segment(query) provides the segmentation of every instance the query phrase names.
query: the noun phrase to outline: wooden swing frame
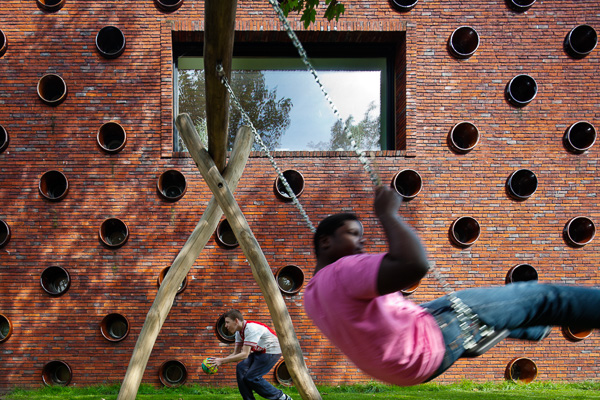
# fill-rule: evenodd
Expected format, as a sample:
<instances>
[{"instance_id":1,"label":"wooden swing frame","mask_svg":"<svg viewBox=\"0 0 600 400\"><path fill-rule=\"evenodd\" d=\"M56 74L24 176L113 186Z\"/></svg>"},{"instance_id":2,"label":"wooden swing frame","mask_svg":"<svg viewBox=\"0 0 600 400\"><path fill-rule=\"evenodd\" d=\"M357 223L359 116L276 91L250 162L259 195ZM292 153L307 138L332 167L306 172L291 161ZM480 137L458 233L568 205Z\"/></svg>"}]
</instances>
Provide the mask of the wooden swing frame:
<instances>
[{"instance_id":1,"label":"wooden swing frame","mask_svg":"<svg viewBox=\"0 0 600 400\"><path fill-rule=\"evenodd\" d=\"M172 306L178 288L216 228L221 217L224 213L250 265L252 273L262 292L276 330L287 368L303 400L321 400L321 396L310 376L285 303L264 254L233 195L252 148L253 134L250 128L243 127L238 132L229 164L226 164L229 111L229 94L221 82L217 70L218 65L222 65L225 76L230 80L235 27L237 0L205 0L205 30L204 53L208 143L208 150L205 149L188 115L177 115L176 125L192 157L213 195L198 224L174 261L157 293L155 300L149 311L137 341L118 396L118 400L135 400L140 385L154 344Z\"/></svg>"}]
</instances>

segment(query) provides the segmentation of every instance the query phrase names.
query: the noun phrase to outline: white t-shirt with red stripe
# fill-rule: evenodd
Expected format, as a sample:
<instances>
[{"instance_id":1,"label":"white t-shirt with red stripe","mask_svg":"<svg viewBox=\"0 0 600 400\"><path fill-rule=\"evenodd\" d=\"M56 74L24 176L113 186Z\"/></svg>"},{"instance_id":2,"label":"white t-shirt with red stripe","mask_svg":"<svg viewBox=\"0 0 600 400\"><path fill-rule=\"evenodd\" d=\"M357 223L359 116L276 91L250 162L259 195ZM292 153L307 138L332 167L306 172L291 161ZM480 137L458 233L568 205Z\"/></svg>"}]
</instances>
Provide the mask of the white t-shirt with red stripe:
<instances>
[{"instance_id":1,"label":"white t-shirt with red stripe","mask_svg":"<svg viewBox=\"0 0 600 400\"><path fill-rule=\"evenodd\" d=\"M281 349L275 331L266 325L259 322L251 321L245 321L242 331L237 331L235 334L235 341L236 345L246 345L250 346L252 352L272 354L281 354Z\"/></svg>"}]
</instances>

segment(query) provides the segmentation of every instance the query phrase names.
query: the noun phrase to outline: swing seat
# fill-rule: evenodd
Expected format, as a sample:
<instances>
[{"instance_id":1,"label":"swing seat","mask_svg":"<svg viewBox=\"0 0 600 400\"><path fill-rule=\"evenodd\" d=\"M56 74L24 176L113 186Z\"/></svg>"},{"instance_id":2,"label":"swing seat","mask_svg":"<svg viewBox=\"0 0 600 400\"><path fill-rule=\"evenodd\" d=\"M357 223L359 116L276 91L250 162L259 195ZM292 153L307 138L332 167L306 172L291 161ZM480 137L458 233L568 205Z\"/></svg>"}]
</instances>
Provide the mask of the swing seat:
<instances>
[{"instance_id":1,"label":"swing seat","mask_svg":"<svg viewBox=\"0 0 600 400\"><path fill-rule=\"evenodd\" d=\"M481 339L473 348L466 350L460 358L475 358L483 354L493 347L510 334L510 330L506 329L500 331L496 331L489 335Z\"/></svg>"}]
</instances>

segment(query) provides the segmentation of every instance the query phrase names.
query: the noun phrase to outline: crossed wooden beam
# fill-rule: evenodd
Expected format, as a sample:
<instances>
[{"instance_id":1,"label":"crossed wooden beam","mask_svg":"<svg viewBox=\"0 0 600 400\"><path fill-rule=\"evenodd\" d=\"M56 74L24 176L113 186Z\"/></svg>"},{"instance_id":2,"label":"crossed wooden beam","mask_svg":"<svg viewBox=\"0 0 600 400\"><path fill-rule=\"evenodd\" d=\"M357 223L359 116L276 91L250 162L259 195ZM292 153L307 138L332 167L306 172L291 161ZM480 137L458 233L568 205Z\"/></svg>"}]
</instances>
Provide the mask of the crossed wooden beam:
<instances>
[{"instance_id":1,"label":"crossed wooden beam","mask_svg":"<svg viewBox=\"0 0 600 400\"><path fill-rule=\"evenodd\" d=\"M252 147L253 134L250 128L242 127L238 131L229 162L226 167L226 150L229 114L229 96L217 73L217 64L222 65L226 76L230 77L237 0L205 0L205 38L204 51L207 111L208 151L204 147L189 116L185 113L176 117L176 126L199 170L213 195L199 222L175 259L160 287L149 311L137 341L118 396L118 400L134 400L138 390L154 344L172 306L179 286L215 230L221 217L224 213L250 265L252 273L261 290L268 307L280 343L287 368L303 400L321 400L321 397L308 372L289 313L268 263L242 212L233 195L244 169Z\"/></svg>"}]
</instances>

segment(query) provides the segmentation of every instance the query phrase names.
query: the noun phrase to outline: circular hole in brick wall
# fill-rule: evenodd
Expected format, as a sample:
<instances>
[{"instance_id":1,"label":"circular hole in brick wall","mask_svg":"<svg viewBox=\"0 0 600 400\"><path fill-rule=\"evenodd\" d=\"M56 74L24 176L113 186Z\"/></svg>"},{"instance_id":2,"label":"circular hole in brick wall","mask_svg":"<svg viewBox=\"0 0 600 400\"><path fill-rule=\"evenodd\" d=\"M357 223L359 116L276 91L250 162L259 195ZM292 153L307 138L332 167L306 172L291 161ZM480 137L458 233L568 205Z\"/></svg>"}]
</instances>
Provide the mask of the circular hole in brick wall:
<instances>
[{"instance_id":1,"label":"circular hole in brick wall","mask_svg":"<svg viewBox=\"0 0 600 400\"><path fill-rule=\"evenodd\" d=\"M44 384L48 386L64 386L68 385L71 381L72 377L72 371L70 366L64 361L55 360L49 362L44 365L42 372L42 379Z\"/></svg>"},{"instance_id":2,"label":"circular hole in brick wall","mask_svg":"<svg viewBox=\"0 0 600 400\"><path fill-rule=\"evenodd\" d=\"M282 173L286 181L287 181L295 196L298 197L303 193L305 181L303 175L299 172L295 170L287 170ZM274 188L276 195L285 200L291 200L292 198L288 192L283 182L278 175L274 183Z\"/></svg>"},{"instance_id":3,"label":"circular hole in brick wall","mask_svg":"<svg viewBox=\"0 0 600 400\"><path fill-rule=\"evenodd\" d=\"M303 286L304 282L304 273L301 268L295 265L288 265L277 270L276 276L276 280L279 287L282 292L286 294L295 294L299 292Z\"/></svg>"},{"instance_id":4,"label":"circular hole in brick wall","mask_svg":"<svg viewBox=\"0 0 600 400\"><path fill-rule=\"evenodd\" d=\"M161 382L164 386L171 387L176 387L184 384L187 379L188 374L186 366L180 361L176 360L168 360L161 365L159 369L159 378Z\"/></svg>"},{"instance_id":5,"label":"circular hole in brick wall","mask_svg":"<svg viewBox=\"0 0 600 400\"><path fill-rule=\"evenodd\" d=\"M402 198L406 200L410 200L416 197L420 192L422 188L422 179L419 173L414 170L410 169L406 169L398 172L393 178L391 183L391 187L395 189Z\"/></svg>"},{"instance_id":6,"label":"circular hole in brick wall","mask_svg":"<svg viewBox=\"0 0 600 400\"><path fill-rule=\"evenodd\" d=\"M64 5L66 0L36 0L37 2L38 7L44 11L53 12L60 10Z\"/></svg>"},{"instance_id":7,"label":"circular hole in brick wall","mask_svg":"<svg viewBox=\"0 0 600 400\"><path fill-rule=\"evenodd\" d=\"M63 199L67 194L69 187L68 181L66 177L63 173L59 171L52 170L44 173L40 179L39 186L39 191L42 196L47 199L51 201L59 201Z\"/></svg>"},{"instance_id":8,"label":"circular hole in brick wall","mask_svg":"<svg viewBox=\"0 0 600 400\"><path fill-rule=\"evenodd\" d=\"M596 31L590 25L579 25L570 31L565 38L564 47L568 54L575 58L582 58L586 56L594 50L597 44L597 40L598 40Z\"/></svg>"},{"instance_id":9,"label":"circular hole in brick wall","mask_svg":"<svg viewBox=\"0 0 600 400\"><path fill-rule=\"evenodd\" d=\"M124 35L120 29L114 26L106 26L101 28L97 34L95 40L96 46L101 55L106 58L111 59L119 57L125 49L126 45L126 40Z\"/></svg>"},{"instance_id":10,"label":"circular hole in brick wall","mask_svg":"<svg viewBox=\"0 0 600 400\"><path fill-rule=\"evenodd\" d=\"M561 327L561 331L564 337L568 340L574 342L578 342L583 340L592 335L593 329L577 327Z\"/></svg>"},{"instance_id":11,"label":"circular hole in brick wall","mask_svg":"<svg viewBox=\"0 0 600 400\"><path fill-rule=\"evenodd\" d=\"M414 7L418 2L418 0L390 0L391 3L394 8L399 11L408 11Z\"/></svg>"},{"instance_id":12,"label":"circular hole in brick wall","mask_svg":"<svg viewBox=\"0 0 600 400\"><path fill-rule=\"evenodd\" d=\"M512 173L508 178L506 182L506 187L508 192L511 197L517 200L525 200L534 194L537 189L538 181L535 173L527 169L521 169Z\"/></svg>"},{"instance_id":13,"label":"circular hole in brick wall","mask_svg":"<svg viewBox=\"0 0 600 400\"><path fill-rule=\"evenodd\" d=\"M229 223L225 218L217 225L216 236L217 242L221 245L227 248L233 248L239 245L238 241Z\"/></svg>"},{"instance_id":14,"label":"circular hole in brick wall","mask_svg":"<svg viewBox=\"0 0 600 400\"><path fill-rule=\"evenodd\" d=\"M43 102L54 107L64 101L67 95L67 86L64 80L58 74L47 74L40 78L37 88L38 95Z\"/></svg>"},{"instance_id":15,"label":"circular hole in brick wall","mask_svg":"<svg viewBox=\"0 0 600 400\"><path fill-rule=\"evenodd\" d=\"M6 245L7 245L10 240L11 236L11 233L9 225L3 220L0 220L0 248L2 248Z\"/></svg>"},{"instance_id":16,"label":"circular hole in brick wall","mask_svg":"<svg viewBox=\"0 0 600 400\"><path fill-rule=\"evenodd\" d=\"M403 289L400 291L403 295L407 296L415 292L418 288L420 284L420 281L416 283Z\"/></svg>"},{"instance_id":17,"label":"circular hole in brick wall","mask_svg":"<svg viewBox=\"0 0 600 400\"><path fill-rule=\"evenodd\" d=\"M525 11L529 8L534 4L536 0L507 0L507 1L509 5L513 10L518 11L520 12Z\"/></svg>"},{"instance_id":18,"label":"circular hole in brick wall","mask_svg":"<svg viewBox=\"0 0 600 400\"><path fill-rule=\"evenodd\" d=\"M505 278L505 283L508 284L516 282L534 281L538 281L538 273L536 269L532 266L528 264L518 264L509 269Z\"/></svg>"},{"instance_id":19,"label":"circular hole in brick wall","mask_svg":"<svg viewBox=\"0 0 600 400\"><path fill-rule=\"evenodd\" d=\"M595 235L595 226L592 220L586 217L578 216L568 221L564 228L563 233L565 240L570 244L577 247L581 247L584 246L592 241Z\"/></svg>"},{"instance_id":20,"label":"circular hole in brick wall","mask_svg":"<svg viewBox=\"0 0 600 400\"><path fill-rule=\"evenodd\" d=\"M481 231L480 226L477 220L468 216L460 217L453 222L450 228L450 237L453 243L461 247L467 247L473 244L478 240Z\"/></svg>"},{"instance_id":21,"label":"circular hole in brick wall","mask_svg":"<svg viewBox=\"0 0 600 400\"><path fill-rule=\"evenodd\" d=\"M43 289L45 291L51 295L55 296L59 296L67 292L70 286L70 276L67 270L59 266L50 266L43 271L41 275L40 282Z\"/></svg>"},{"instance_id":22,"label":"circular hole in brick wall","mask_svg":"<svg viewBox=\"0 0 600 400\"><path fill-rule=\"evenodd\" d=\"M7 39L3 31L1 29L0 32L0 57L4 55L7 49Z\"/></svg>"},{"instance_id":23,"label":"circular hole in brick wall","mask_svg":"<svg viewBox=\"0 0 600 400\"><path fill-rule=\"evenodd\" d=\"M466 153L470 151L478 144L479 138L479 130L472 122L464 121L455 125L450 132L448 136L448 142L452 150L458 153Z\"/></svg>"},{"instance_id":24,"label":"circular hole in brick wall","mask_svg":"<svg viewBox=\"0 0 600 400\"><path fill-rule=\"evenodd\" d=\"M121 341L126 338L129 332L129 323L127 319L123 315L116 313L112 313L105 316L102 320L100 324L101 334L108 340L112 342L116 342Z\"/></svg>"},{"instance_id":25,"label":"circular hole in brick wall","mask_svg":"<svg viewBox=\"0 0 600 400\"><path fill-rule=\"evenodd\" d=\"M115 248L122 246L127 241L129 234L128 228L126 224L121 220L117 218L109 218L104 221L101 225L99 232L99 236L102 242L107 246Z\"/></svg>"},{"instance_id":26,"label":"circular hole in brick wall","mask_svg":"<svg viewBox=\"0 0 600 400\"><path fill-rule=\"evenodd\" d=\"M9 137L8 133L4 127L0 125L0 153L1 153L8 147L9 141Z\"/></svg>"},{"instance_id":27,"label":"circular hole in brick wall","mask_svg":"<svg viewBox=\"0 0 600 400\"><path fill-rule=\"evenodd\" d=\"M225 316L223 313L217 320L215 324L215 332L219 340L225 343L233 343L235 340L235 334L229 332L225 326Z\"/></svg>"},{"instance_id":28,"label":"circular hole in brick wall","mask_svg":"<svg viewBox=\"0 0 600 400\"><path fill-rule=\"evenodd\" d=\"M280 384L288 387L293 386L293 381L290 373L289 372L284 360L282 359L275 365L274 372L275 380Z\"/></svg>"},{"instance_id":29,"label":"circular hole in brick wall","mask_svg":"<svg viewBox=\"0 0 600 400\"><path fill-rule=\"evenodd\" d=\"M176 10L181 7L184 1L182 0L155 0L155 5L160 9L167 12L171 12Z\"/></svg>"},{"instance_id":30,"label":"circular hole in brick wall","mask_svg":"<svg viewBox=\"0 0 600 400\"><path fill-rule=\"evenodd\" d=\"M506 95L509 102L515 106L522 107L531 102L537 96L537 84L534 78L525 74L520 74L511 79L507 85L506 90Z\"/></svg>"},{"instance_id":31,"label":"circular hole in brick wall","mask_svg":"<svg viewBox=\"0 0 600 400\"><path fill-rule=\"evenodd\" d=\"M8 317L2 314L0 314L0 343L1 343L5 341L11 336L13 329L12 323Z\"/></svg>"},{"instance_id":32,"label":"circular hole in brick wall","mask_svg":"<svg viewBox=\"0 0 600 400\"><path fill-rule=\"evenodd\" d=\"M159 274L157 281L158 286L160 287L170 268L171 267L164 267ZM187 286L187 278L186 276L179 286L177 292L175 293L179 294L183 292Z\"/></svg>"},{"instance_id":33,"label":"circular hole in brick wall","mask_svg":"<svg viewBox=\"0 0 600 400\"><path fill-rule=\"evenodd\" d=\"M537 376L538 371L537 366L534 361L528 358L522 357L518 357L511 360L507 365L505 372L505 378L510 381L524 383L529 383L533 381Z\"/></svg>"},{"instance_id":34,"label":"circular hole in brick wall","mask_svg":"<svg viewBox=\"0 0 600 400\"><path fill-rule=\"evenodd\" d=\"M594 126L588 122L584 121L580 121L573 124L567 129L563 138L563 143L568 150L574 153L582 153L588 150L594 145L596 138L596 130Z\"/></svg>"},{"instance_id":35,"label":"circular hole in brick wall","mask_svg":"<svg viewBox=\"0 0 600 400\"><path fill-rule=\"evenodd\" d=\"M480 40L478 32L474 28L467 26L461 26L453 31L448 41L448 47L451 54L456 58L465 59L473 55L478 48Z\"/></svg>"},{"instance_id":36,"label":"circular hole in brick wall","mask_svg":"<svg viewBox=\"0 0 600 400\"><path fill-rule=\"evenodd\" d=\"M109 122L102 125L98 131L97 138L97 142L100 147L105 151L109 153L116 153L120 151L124 148L127 139L125 130L119 123L113 122Z\"/></svg>"},{"instance_id":37,"label":"circular hole in brick wall","mask_svg":"<svg viewBox=\"0 0 600 400\"><path fill-rule=\"evenodd\" d=\"M160 175L157 181L157 192L165 199L171 201L176 201L182 198L186 192L187 186L185 176L180 171L174 170L167 170Z\"/></svg>"}]
</instances>

